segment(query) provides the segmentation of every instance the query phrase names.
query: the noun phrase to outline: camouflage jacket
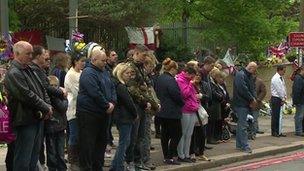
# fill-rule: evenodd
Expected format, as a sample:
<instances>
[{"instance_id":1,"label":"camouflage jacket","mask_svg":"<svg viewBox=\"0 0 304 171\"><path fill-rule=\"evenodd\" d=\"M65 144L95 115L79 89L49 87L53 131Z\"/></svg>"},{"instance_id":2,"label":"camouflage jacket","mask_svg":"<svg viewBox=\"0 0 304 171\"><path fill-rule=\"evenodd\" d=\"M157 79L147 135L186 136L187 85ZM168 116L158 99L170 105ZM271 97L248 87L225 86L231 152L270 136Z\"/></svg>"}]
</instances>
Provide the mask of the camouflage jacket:
<instances>
[{"instance_id":1,"label":"camouflage jacket","mask_svg":"<svg viewBox=\"0 0 304 171\"><path fill-rule=\"evenodd\" d=\"M145 109L148 102L151 104L151 108L154 112L158 111L158 104L159 104L155 98L153 96L151 89L153 89L151 82L151 81L144 70L142 64L136 63L133 61L128 61L128 63L132 68L134 72L132 75L132 79L129 81L128 85L128 89L133 99L141 108Z\"/></svg>"}]
</instances>

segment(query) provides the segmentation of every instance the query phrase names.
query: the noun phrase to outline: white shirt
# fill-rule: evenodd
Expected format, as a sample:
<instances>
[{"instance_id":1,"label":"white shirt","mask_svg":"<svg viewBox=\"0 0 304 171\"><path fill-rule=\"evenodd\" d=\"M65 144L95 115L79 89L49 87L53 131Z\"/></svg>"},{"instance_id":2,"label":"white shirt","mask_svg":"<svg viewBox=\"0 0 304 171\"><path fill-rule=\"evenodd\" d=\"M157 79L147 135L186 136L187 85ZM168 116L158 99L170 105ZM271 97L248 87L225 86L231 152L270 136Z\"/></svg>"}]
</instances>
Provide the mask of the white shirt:
<instances>
[{"instance_id":1,"label":"white shirt","mask_svg":"<svg viewBox=\"0 0 304 171\"><path fill-rule=\"evenodd\" d=\"M280 99L285 100L287 97L286 88L284 78L277 73L272 77L271 82L271 94L272 96L280 98Z\"/></svg>"},{"instance_id":2,"label":"white shirt","mask_svg":"<svg viewBox=\"0 0 304 171\"><path fill-rule=\"evenodd\" d=\"M68 121L72 119L76 118L76 104L79 88L79 81L81 73L82 72L76 72L74 68L72 66L67 73L65 77L64 85L67 92L68 106L67 113L67 119Z\"/></svg>"}]
</instances>

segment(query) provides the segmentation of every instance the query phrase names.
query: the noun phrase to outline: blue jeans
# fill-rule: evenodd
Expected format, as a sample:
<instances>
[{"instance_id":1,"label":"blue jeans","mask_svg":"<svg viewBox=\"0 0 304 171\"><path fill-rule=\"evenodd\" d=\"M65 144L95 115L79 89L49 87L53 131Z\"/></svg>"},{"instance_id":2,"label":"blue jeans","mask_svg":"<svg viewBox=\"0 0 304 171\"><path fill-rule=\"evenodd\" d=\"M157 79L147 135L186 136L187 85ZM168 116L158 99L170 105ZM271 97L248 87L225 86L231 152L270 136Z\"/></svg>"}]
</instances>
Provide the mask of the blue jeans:
<instances>
[{"instance_id":1,"label":"blue jeans","mask_svg":"<svg viewBox=\"0 0 304 171\"><path fill-rule=\"evenodd\" d=\"M67 167L65 163L64 156L65 139L65 135L64 131L60 131L58 132L53 133L49 134L46 134L46 142L47 158L47 162L48 170L51 171L66 171L67 169Z\"/></svg>"},{"instance_id":2,"label":"blue jeans","mask_svg":"<svg viewBox=\"0 0 304 171\"><path fill-rule=\"evenodd\" d=\"M259 110L255 110L257 111L252 111L252 115L254 119L253 126L254 133L258 132L259 130L258 119L260 112Z\"/></svg>"},{"instance_id":3,"label":"blue jeans","mask_svg":"<svg viewBox=\"0 0 304 171\"><path fill-rule=\"evenodd\" d=\"M119 144L116 151L114 158L111 165L111 168L116 171L124 171L124 166L125 154L128 146L129 146L131 138L131 134L133 126L134 125L130 123L128 124L117 123L117 127L119 131Z\"/></svg>"},{"instance_id":4,"label":"blue jeans","mask_svg":"<svg viewBox=\"0 0 304 171\"><path fill-rule=\"evenodd\" d=\"M69 138L68 145L77 145L78 139L78 126L77 119L73 119L69 121L68 120L69 128Z\"/></svg>"},{"instance_id":5,"label":"blue jeans","mask_svg":"<svg viewBox=\"0 0 304 171\"><path fill-rule=\"evenodd\" d=\"M14 129L16 136L15 145L13 170L16 171L34 171L38 169L37 166L37 162L38 162L41 145L42 137L42 133L43 123L41 120L40 122L29 125L23 126L19 126Z\"/></svg>"},{"instance_id":6,"label":"blue jeans","mask_svg":"<svg viewBox=\"0 0 304 171\"><path fill-rule=\"evenodd\" d=\"M140 121L138 120L137 119L134 123L134 124L131 130L131 139L128 147L127 147L125 159L127 163L134 162L135 158L135 149L136 143L138 139L138 134Z\"/></svg>"},{"instance_id":7,"label":"blue jeans","mask_svg":"<svg viewBox=\"0 0 304 171\"><path fill-rule=\"evenodd\" d=\"M296 134L300 134L303 132L302 128L303 130L302 126L302 122L304 114L304 105L296 105L296 112L294 117L295 123L295 132Z\"/></svg>"},{"instance_id":8,"label":"blue jeans","mask_svg":"<svg viewBox=\"0 0 304 171\"><path fill-rule=\"evenodd\" d=\"M249 108L241 107L235 107L234 109L238 118L237 124L236 137L236 148L240 148L240 149L244 150L248 148L249 148L248 139L248 134L247 130L249 126L247 120L247 115L251 113Z\"/></svg>"}]
</instances>

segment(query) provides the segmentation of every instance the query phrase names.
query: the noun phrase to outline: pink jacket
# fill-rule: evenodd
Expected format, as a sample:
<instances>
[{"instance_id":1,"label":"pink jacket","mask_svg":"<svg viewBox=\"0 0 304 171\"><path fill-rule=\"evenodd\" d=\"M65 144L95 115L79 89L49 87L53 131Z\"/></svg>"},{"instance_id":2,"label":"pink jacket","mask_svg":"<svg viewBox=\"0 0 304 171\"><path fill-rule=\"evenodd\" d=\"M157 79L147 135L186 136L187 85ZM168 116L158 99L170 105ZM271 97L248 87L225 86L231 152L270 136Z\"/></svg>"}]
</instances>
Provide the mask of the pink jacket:
<instances>
[{"instance_id":1,"label":"pink jacket","mask_svg":"<svg viewBox=\"0 0 304 171\"><path fill-rule=\"evenodd\" d=\"M185 73L183 70L181 73L176 76L176 80L181 91L182 96L185 104L184 105L182 109L182 113L192 113L198 111L199 105L199 101L196 96L197 92L193 84L190 82L191 80L187 78Z\"/></svg>"}]
</instances>

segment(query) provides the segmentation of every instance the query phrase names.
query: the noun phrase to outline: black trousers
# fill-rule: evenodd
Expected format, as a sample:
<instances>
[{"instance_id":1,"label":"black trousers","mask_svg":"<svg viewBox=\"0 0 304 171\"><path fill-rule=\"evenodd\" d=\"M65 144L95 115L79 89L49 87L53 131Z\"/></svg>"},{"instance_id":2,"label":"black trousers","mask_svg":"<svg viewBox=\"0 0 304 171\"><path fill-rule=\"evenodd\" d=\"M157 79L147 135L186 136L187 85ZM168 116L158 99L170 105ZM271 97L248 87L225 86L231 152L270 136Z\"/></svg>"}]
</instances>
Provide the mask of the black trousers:
<instances>
[{"instance_id":1,"label":"black trousers","mask_svg":"<svg viewBox=\"0 0 304 171\"><path fill-rule=\"evenodd\" d=\"M279 123L280 113L281 109L282 101L280 98L276 97L273 97L272 95L271 100L271 112L272 110L271 117L271 131L272 135L278 135L279 133Z\"/></svg>"},{"instance_id":2,"label":"black trousers","mask_svg":"<svg viewBox=\"0 0 304 171\"><path fill-rule=\"evenodd\" d=\"M14 154L15 144L14 142L13 142L9 143L11 144L7 144L7 152L5 160L6 166L7 171L13 171Z\"/></svg>"},{"instance_id":3,"label":"black trousers","mask_svg":"<svg viewBox=\"0 0 304 171\"><path fill-rule=\"evenodd\" d=\"M222 124L223 126L222 120L209 120L206 128L207 134L207 141L209 142L221 140L222 130Z\"/></svg>"},{"instance_id":4,"label":"black trousers","mask_svg":"<svg viewBox=\"0 0 304 171\"><path fill-rule=\"evenodd\" d=\"M155 130L156 134L161 134L161 118L155 115L154 120Z\"/></svg>"},{"instance_id":5,"label":"black trousers","mask_svg":"<svg viewBox=\"0 0 304 171\"><path fill-rule=\"evenodd\" d=\"M107 135L107 144L111 146L114 144L113 141L114 140L111 129L112 129L113 121L114 121L112 115L110 115L108 116L108 120Z\"/></svg>"},{"instance_id":6,"label":"black trousers","mask_svg":"<svg viewBox=\"0 0 304 171\"><path fill-rule=\"evenodd\" d=\"M108 115L104 113L95 114L86 113L82 113L80 112L76 114L77 118L79 131L79 153L80 151L79 157L80 167L82 171L102 171L104 162L104 155L107 143L107 133L108 119Z\"/></svg>"},{"instance_id":7,"label":"black trousers","mask_svg":"<svg viewBox=\"0 0 304 171\"><path fill-rule=\"evenodd\" d=\"M178 156L177 151L177 147L181 137L182 137L182 131L181 120L179 119L173 119L161 118L161 143L164 159L171 159Z\"/></svg>"},{"instance_id":8,"label":"black trousers","mask_svg":"<svg viewBox=\"0 0 304 171\"><path fill-rule=\"evenodd\" d=\"M195 126L194 129L191 139L190 152L190 154L195 154L197 156L202 155L204 154L205 144L206 130L206 126Z\"/></svg>"}]
</instances>

